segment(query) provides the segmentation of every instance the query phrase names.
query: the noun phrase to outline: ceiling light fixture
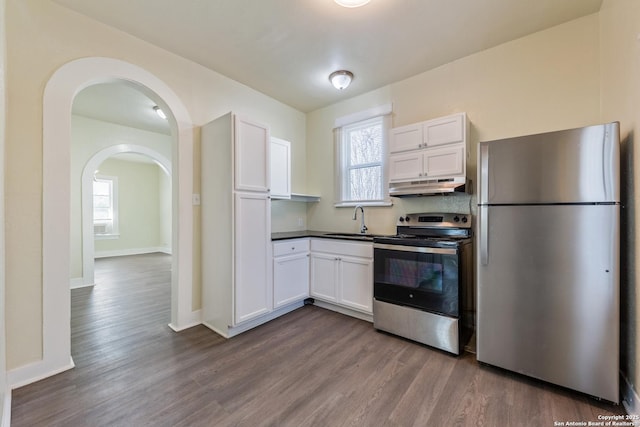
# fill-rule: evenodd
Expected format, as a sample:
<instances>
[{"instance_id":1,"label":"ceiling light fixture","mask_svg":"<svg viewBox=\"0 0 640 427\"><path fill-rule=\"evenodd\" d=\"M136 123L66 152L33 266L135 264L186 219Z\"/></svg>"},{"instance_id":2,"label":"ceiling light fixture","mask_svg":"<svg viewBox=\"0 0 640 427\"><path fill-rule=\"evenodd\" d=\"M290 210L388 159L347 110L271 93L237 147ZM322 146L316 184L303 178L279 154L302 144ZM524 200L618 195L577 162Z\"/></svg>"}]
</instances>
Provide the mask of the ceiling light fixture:
<instances>
[{"instance_id":1,"label":"ceiling light fixture","mask_svg":"<svg viewBox=\"0 0 640 427\"><path fill-rule=\"evenodd\" d=\"M350 84L354 76L350 71L344 70L339 70L330 74L329 79L332 84L336 89L341 90L347 88Z\"/></svg>"},{"instance_id":2,"label":"ceiling light fixture","mask_svg":"<svg viewBox=\"0 0 640 427\"><path fill-rule=\"evenodd\" d=\"M337 4L344 7L353 8L362 6L368 3L369 3L370 0L334 0Z\"/></svg>"},{"instance_id":3,"label":"ceiling light fixture","mask_svg":"<svg viewBox=\"0 0 640 427\"><path fill-rule=\"evenodd\" d=\"M153 108L157 115L163 119L167 120L167 117L163 110L158 106L157 105L153 107Z\"/></svg>"}]
</instances>

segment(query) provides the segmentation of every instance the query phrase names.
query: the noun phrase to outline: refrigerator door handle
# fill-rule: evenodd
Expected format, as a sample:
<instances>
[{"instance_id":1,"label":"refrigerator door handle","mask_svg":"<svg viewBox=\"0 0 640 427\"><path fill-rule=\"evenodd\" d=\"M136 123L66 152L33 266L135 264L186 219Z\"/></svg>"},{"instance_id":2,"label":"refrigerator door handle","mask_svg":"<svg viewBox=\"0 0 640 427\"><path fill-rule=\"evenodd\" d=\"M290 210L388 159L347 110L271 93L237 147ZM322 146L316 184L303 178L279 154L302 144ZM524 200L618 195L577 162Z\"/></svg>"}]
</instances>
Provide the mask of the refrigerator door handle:
<instances>
[{"instance_id":1,"label":"refrigerator door handle","mask_svg":"<svg viewBox=\"0 0 640 427\"><path fill-rule=\"evenodd\" d=\"M479 179L480 185L480 199L478 203L485 204L489 202L489 196L488 192L489 188L489 175L488 166L489 148L488 144L484 143L480 144L478 156L478 162L480 175Z\"/></svg>"},{"instance_id":2,"label":"refrigerator door handle","mask_svg":"<svg viewBox=\"0 0 640 427\"><path fill-rule=\"evenodd\" d=\"M488 222L489 224L488 211L489 211L488 206L479 206L480 236L479 248L480 252L480 259L481 265L488 265L488 255L489 257L488 249Z\"/></svg>"}]
</instances>

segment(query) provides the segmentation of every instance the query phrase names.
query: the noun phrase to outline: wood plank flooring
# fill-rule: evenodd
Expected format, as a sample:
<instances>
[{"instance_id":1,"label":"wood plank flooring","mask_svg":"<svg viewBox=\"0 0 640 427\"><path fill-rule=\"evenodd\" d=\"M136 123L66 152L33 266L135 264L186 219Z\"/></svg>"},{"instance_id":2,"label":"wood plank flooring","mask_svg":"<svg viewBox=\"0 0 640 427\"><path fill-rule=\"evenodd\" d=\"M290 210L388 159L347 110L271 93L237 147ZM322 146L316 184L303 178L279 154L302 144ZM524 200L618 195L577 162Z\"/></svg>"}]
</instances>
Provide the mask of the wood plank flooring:
<instances>
[{"instance_id":1,"label":"wood plank flooring","mask_svg":"<svg viewBox=\"0 0 640 427\"><path fill-rule=\"evenodd\" d=\"M201 325L176 334L167 327L170 317L170 257L161 253L141 256L104 259L96 261L96 288L72 290L72 353L77 368L13 391L12 426L488 426L553 426L555 421L598 421L598 415L623 414L623 407L611 405L580 394L477 363L471 353L457 357L374 330L372 324L309 305L227 341Z\"/></svg>"}]
</instances>

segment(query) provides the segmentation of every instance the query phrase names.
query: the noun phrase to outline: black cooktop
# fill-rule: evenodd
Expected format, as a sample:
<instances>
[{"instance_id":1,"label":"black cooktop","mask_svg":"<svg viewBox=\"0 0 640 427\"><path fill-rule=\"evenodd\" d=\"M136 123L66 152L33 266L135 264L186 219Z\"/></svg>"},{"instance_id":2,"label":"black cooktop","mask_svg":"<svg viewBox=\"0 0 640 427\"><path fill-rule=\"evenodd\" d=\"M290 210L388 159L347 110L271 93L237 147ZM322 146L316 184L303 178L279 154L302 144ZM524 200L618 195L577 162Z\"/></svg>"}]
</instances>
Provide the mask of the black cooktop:
<instances>
[{"instance_id":1,"label":"black cooktop","mask_svg":"<svg viewBox=\"0 0 640 427\"><path fill-rule=\"evenodd\" d=\"M471 215L448 213L431 214L433 213L422 213L420 214L409 214L401 216L397 222L396 235L392 236L383 236L374 238L374 243L392 245L398 245L422 247L445 248L456 248L464 244L471 242L472 235L471 222Z\"/></svg>"}]
</instances>

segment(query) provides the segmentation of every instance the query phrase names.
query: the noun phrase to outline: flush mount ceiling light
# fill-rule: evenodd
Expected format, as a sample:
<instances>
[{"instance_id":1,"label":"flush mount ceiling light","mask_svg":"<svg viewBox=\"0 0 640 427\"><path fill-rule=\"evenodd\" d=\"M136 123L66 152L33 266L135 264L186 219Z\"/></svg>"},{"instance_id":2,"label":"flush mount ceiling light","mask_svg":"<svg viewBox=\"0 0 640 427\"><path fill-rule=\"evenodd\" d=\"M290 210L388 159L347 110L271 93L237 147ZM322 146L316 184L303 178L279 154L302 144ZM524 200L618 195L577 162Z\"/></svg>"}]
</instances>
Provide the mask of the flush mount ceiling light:
<instances>
[{"instance_id":1,"label":"flush mount ceiling light","mask_svg":"<svg viewBox=\"0 0 640 427\"><path fill-rule=\"evenodd\" d=\"M167 117L163 110L158 106L157 105L153 107L153 108L157 115L163 119L167 120Z\"/></svg>"},{"instance_id":2,"label":"flush mount ceiling light","mask_svg":"<svg viewBox=\"0 0 640 427\"><path fill-rule=\"evenodd\" d=\"M362 6L368 3L369 3L370 0L334 0L337 4L344 7L353 8Z\"/></svg>"},{"instance_id":3,"label":"flush mount ceiling light","mask_svg":"<svg viewBox=\"0 0 640 427\"><path fill-rule=\"evenodd\" d=\"M329 79L332 84L336 89L341 90L347 88L350 84L353 78L353 74L349 71L345 70L340 70L334 72L330 74Z\"/></svg>"}]
</instances>

